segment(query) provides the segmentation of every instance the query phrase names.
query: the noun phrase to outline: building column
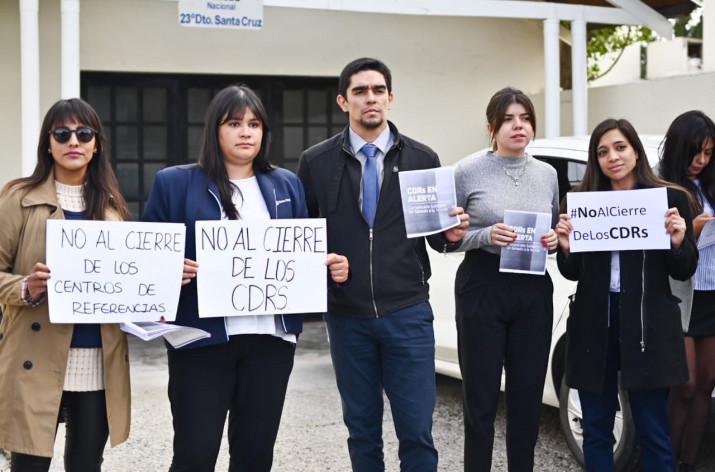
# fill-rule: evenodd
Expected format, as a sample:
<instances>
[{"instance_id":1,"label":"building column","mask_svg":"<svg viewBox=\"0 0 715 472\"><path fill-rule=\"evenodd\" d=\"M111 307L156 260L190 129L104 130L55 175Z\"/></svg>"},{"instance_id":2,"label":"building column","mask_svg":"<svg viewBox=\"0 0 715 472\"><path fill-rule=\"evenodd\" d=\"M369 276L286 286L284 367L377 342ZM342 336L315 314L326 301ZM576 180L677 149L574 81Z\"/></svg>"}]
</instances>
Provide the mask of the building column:
<instances>
[{"instance_id":1,"label":"building column","mask_svg":"<svg viewBox=\"0 0 715 472\"><path fill-rule=\"evenodd\" d=\"M586 42L586 22L583 20L576 20L571 22L572 46L571 44L572 58L572 93L573 115L573 135L585 135L589 134L588 123L588 100L587 77Z\"/></svg>"},{"instance_id":2,"label":"building column","mask_svg":"<svg viewBox=\"0 0 715 472\"><path fill-rule=\"evenodd\" d=\"M64 99L80 97L80 23L79 19L80 5L80 0L61 0L61 95Z\"/></svg>"},{"instance_id":3,"label":"building column","mask_svg":"<svg viewBox=\"0 0 715 472\"><path fill-rule=\"evenodd\" d=\"M544 21L544 60L545 82L544 94L545 110L545 117L544 136L547 138L555 137L560 135L560 68L559 41L560 25L557 19L549 18Z\"/></svg>"},{"instance_id":4,"label":"building column","mask_svg":"<svg viewBox=\"0 0 715 472\"><path fill-rule=\"evenodd\" d=\"M40 86L39 73L40 69L39 50L39 0L19 0L21 40L21 137L21 165L22 176L29 176L34 169L37 161L37 140L40 130Z\"/></svg>"},{"instance_id":5,"label":"building column","mask_svg":"<svg viewBox=\"0 0 715 472\"><path fill-rule=\"evenodd\" d=\"M703 71L715 71L715 0L704 0L703 3L703 64Z\"/></svg>"}]
</instances>

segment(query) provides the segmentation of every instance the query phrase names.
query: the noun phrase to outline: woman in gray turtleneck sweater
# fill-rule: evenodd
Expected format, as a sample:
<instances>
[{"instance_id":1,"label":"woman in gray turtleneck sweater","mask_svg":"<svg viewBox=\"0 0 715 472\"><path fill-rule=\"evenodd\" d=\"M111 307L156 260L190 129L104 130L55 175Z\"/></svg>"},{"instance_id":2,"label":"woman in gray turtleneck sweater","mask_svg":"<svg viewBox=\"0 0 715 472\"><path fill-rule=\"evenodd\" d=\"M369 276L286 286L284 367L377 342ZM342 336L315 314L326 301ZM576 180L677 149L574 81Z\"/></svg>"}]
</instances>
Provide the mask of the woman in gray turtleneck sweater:
<instances>
[{"instance_id":1,"label":"woman in gray turtleneck sweater","mask_svg":"<svg viewBox=\"0 0 715 472\"><path fill-rule=\"evenodd\" d=\"M457 202L470 216L469 232L457 250L466 251L466 256L457 273L455 287L460 366L463 378L465 435L465 471L490 471L494 435L494 425L503 365L506 371L507 453L510 471L531 471L534 464L534 450L539 428L541 401L551 339L553 287L548 273L539 275L499 272L501 249L516 240L515 228L503 223L505 210L550 213L552 229L558 219L558 190L556 170L530 156L524 150L534 136L536 128L534 108L529 98L522 91L509 87L495 93L486 110L489 132L493 145L489 152L458 162L455 171ZM558 239L551 228L545 235L537 235L549 252L556 248Z\"/></svg>"}]
</instances>

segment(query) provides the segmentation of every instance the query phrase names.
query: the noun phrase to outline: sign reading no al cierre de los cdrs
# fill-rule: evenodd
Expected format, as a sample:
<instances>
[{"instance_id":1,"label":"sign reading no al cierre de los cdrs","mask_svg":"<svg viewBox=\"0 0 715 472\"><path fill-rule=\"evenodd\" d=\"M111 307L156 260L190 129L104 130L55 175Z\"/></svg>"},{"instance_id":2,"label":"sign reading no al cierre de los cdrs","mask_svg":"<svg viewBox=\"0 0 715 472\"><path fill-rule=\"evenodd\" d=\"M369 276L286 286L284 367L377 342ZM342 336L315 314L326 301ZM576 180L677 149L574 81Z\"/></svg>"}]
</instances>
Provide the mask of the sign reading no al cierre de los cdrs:
<instances>
[{"instance_id":1,"label":"sign reading no al cierre de los cdrs","mask_svg":"<svg viewBox=\"0 0 715 472\"><path fill-rule=\"evenodd\" d=\"M179 24L186 27L198 27L244 29L261 30L263 25L263 0L179 0L178 4Z\"/></svg>"},{"instance_id":2,"label":"sign reading no al cierre de los cdrs","mask_svg":"<svg viewBox=\"0 0 715 472\"><path fill-rule=\"evenodd\" d=\"M326 219L279 219L275 220L228 220L196 222L196 260L199 265L197 285L199 317L206 317L325 312L327 308L327 270L325 263L327 252Z\"/></svg>"}]
</instances>

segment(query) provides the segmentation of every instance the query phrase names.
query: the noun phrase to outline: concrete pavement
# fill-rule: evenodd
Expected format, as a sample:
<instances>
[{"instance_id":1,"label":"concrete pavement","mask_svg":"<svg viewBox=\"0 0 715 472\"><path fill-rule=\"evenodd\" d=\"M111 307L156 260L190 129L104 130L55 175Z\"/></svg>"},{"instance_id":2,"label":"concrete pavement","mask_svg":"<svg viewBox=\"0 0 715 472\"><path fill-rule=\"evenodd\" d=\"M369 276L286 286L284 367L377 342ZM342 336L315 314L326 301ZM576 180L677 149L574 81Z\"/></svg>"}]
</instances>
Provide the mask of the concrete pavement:
<instances>
[{"instance_id":1,"label":"concrete pavement","mask_svg":"<svg viewBox=\"0 0 715 472\"><path fill-rule=\"evenodd\" d=\"M281 427L275 449L274 472L317 472L350 471L350 466L346 443L347 432L342 422L340 400L335 384L323 322L307 323L299 341L294 368L290 381ZM132 374L132 429L129 440L116 448L105 450L104 472L151 472L168 470L172 454L172 432L170 411L166 391L168 378L164 345L162 341L142 342L130 336L130 354ZM439 455L439 472L453 472L462 470L463 431L460 381L438 376L437 381L438 398L434 418L434 436ZM537 454L537 471L545 472L579 470L567 449L558 427L558 410L545 408ZM399 471L396 439L389 408L386 404L384 432L386 471ZM493 471L506 470L506 457L504 449L504 418L503 403L501 403L497 418ZM51 472L62 472L62 452L64 445L64 426L60 425ZM228 467L227 443L224 438L216 469L224 472Z\"/></svg>"}]
</instances>

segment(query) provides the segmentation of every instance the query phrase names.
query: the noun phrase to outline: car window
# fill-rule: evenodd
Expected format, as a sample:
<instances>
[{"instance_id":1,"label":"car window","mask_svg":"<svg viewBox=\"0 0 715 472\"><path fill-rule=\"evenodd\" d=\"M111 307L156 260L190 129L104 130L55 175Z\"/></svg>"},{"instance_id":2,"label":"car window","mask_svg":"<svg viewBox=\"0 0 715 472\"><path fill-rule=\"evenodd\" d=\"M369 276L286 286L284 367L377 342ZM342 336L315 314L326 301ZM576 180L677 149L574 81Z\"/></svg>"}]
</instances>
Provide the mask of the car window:
<instances>
[{"instance_id":1,"label":"car window","mask_svg":"<svg viewBox=\"0 0 715 472\"><path fill-rule=\"evenodd\" d=\"M563 200L564 197L568 191L581 182L586 168L586 164L582 162L569 160L564 158L548 156L542 156L536 155L534 157L541 161L548 163L557 170L557 178L559 189L559 201Z\"/></svg>"}]
</instances>

